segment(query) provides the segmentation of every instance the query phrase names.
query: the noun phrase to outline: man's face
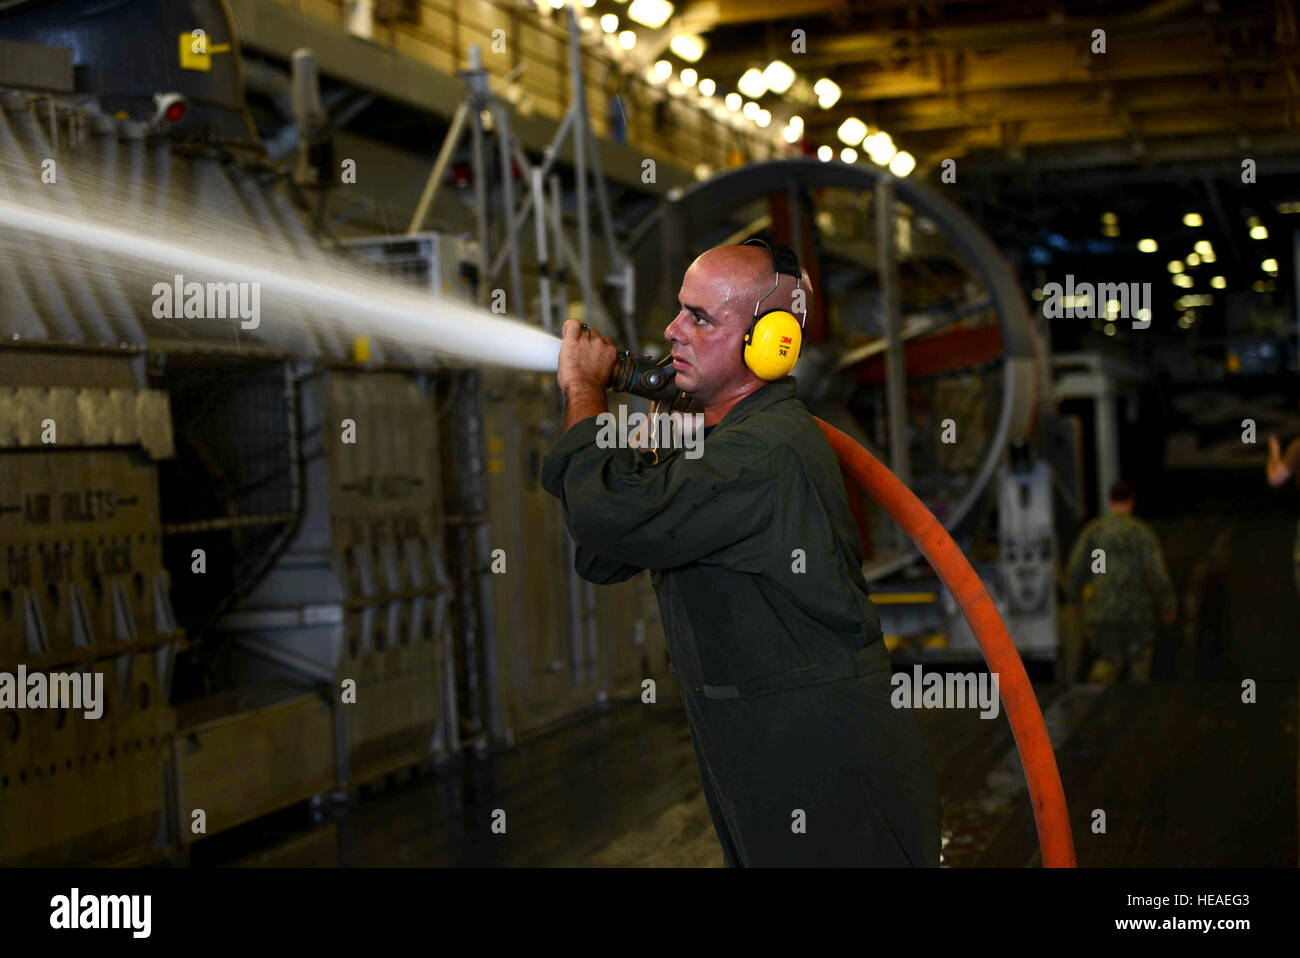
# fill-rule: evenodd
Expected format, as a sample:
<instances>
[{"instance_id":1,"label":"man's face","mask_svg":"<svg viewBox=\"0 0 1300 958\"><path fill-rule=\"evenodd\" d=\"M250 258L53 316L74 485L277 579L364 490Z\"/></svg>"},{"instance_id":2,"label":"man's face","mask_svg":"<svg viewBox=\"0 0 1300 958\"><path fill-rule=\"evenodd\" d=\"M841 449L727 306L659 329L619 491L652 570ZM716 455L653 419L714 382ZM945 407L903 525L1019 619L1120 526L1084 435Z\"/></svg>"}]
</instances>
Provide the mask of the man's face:
<instances>
[{"instance_id":1,"label":"man's face","mask_svg":"<svg viewBox=\"0 0 1300 958\"><path fill-rule=\"evenodd\" d=\"M712 262L706 253L688 269L679 292L679 313L665 331L665 338L672 346L677 386L706 406L715 398L729 392L754 376L743 363L743 342L751 317L736 306L738 280L726 274L715 255Z\"/></svg>"}]
</instances>

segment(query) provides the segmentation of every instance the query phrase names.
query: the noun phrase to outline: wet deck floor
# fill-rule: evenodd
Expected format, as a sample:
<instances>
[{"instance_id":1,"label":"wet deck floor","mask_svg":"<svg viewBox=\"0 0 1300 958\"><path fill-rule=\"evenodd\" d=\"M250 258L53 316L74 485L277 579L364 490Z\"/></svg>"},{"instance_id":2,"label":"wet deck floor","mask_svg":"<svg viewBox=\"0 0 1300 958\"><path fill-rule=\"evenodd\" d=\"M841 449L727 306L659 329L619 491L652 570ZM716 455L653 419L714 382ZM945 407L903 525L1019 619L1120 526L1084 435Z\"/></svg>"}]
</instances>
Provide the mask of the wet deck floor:
<instances>
[{"instance_id":1,"label":"wet deck floor","mask_svg":"<svg viewBox=\"0 0 1300 958\"><path fill-rule=\"evenodd\" d=\"M723 866L721 852L707 813L681 707L626 704L593 721L536 739L506 753L360 796L344 819L302 831L285 818L259 825L265 850L236 859L244 865ZM1261 683L1256 705L1241 704L1238 684L1167 682L1141 686L1039 686L1038 691L1057 751L1080 866L1295 866L1297 862L1297 698L1295 682ZM1026 866L1040 863L1034 822L1005 716L985 722L972 709L918 712L937 767L944 804L945 864L953 866ZM507 811L507 835L492 834L488 824L496 807ZM1093 832L1096 810L1105 812L1105 833Z\"/></svg>"},{"instance_id":2,"label":"wet deck floor","mask_svg":"<svg viewBox=\"0 0 1300 958\"><path fill-rule=\"evenodd\" d=\"M1195 587L1197 645L1178 655L1179 632L1170 632L1157 662L1158 679L1147 685L1035 685L1057 753L1080 866L1297 866L1297 741L1300 604L1289 570L1294 521L1259 515L1215 519L1212 515L1156 522L1180 593ZM491 758L465 761L354 800L346 816L306 828L302 809L291 810L195 848L193 864L520 866L723 866L722 855L706 809L680 700L663 695L660 705L618 704L597 718L546 734ZM957 867L1038 865L1035 825L1005 713L983 721L976 710L922 710L917 713L934 758L944 805L945 864ZM497 807L507 811L507 835L492 834L488 823ZM1242 703L1242 679L1255 679L1256 703Z\"/></svg>"}]
</instances>

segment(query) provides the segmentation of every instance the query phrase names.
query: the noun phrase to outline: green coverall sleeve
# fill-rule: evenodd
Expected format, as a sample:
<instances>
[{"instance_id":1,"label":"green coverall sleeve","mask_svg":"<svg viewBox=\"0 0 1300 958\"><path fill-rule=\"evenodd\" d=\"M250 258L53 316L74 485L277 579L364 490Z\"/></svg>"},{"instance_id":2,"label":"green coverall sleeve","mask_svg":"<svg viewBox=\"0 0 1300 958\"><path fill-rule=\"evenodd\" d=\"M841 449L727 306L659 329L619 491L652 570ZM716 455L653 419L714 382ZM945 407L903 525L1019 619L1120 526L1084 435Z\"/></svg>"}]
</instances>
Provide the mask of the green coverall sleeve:
<instances>
[{"instance_id":1,"label":"green coverall sleeve","mask_svg":"<svg viewBox=\"0 0 1300 958\"><path fill-rule=\"evenodd\" d=\"M656 570L674 568L727 551L729 565L758 567L763 553L760 544L741 545L767 527L772 513L772 459L764 447L732 432L733 439L717 435L701 447L701 455L692 459L675 450L656 464L627 448L602 448L595 441L600 430L595 416L574 425L548 453L542 463L542 486L562 503L569 528L579 546L598 557L632 567ZM603 566L591 568L598 574L623 572Z\"/></svg>"},{"instance_id":2,"label":"green coverall sleeve","mask_svg":"<svg viewBox=\"0 0 1300 958\"><path fill-rule=\"evenodd\" d=\"M578 544L575 556L575 569L582 578L595 584L605 585L619 583L631 578L644 569L631 564L603 558Z\"/></svg>"}]
</instances>

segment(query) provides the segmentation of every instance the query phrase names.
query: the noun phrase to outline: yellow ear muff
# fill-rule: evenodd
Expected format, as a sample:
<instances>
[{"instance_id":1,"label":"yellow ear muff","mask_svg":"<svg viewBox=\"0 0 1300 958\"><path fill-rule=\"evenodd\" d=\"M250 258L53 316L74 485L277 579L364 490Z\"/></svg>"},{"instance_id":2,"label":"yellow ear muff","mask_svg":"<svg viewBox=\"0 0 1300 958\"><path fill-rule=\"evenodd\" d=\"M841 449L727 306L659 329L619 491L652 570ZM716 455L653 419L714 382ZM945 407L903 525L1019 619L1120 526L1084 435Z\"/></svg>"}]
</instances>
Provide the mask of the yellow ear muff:
<instances>
[{"instance_id":1,"label":"yellow ear muff","mask_svg":"<svg viewBox=\"0 0 1300 958\"><path fill-rule=\"evenodd\" d=\"M769 381L780 379L791 372L800 354L802 328L797 318L786 310L771 310L757 319L745 341L744 360L746 366L760 378Z\"/></svg>"}]
</instances>

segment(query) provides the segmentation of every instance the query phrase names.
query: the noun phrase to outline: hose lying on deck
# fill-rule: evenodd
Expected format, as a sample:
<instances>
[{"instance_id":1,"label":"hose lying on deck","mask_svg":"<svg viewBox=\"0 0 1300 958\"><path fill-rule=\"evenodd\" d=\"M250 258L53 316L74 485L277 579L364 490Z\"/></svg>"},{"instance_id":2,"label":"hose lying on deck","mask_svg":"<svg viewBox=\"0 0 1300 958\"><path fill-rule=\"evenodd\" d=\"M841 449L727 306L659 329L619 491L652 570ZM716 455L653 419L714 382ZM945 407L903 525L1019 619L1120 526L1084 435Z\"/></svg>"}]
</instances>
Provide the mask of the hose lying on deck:
<instances>
[{"instance_id":1,"label":"hose lying on deck","mask_svg":"<svg viewBox=\"0 0 1300 958\"><path fill-rule=\"evenodd\" d=\"M957 601L980 646L990 671L998 676L998 686L1023 765L1034 812L1044 867L1075 867L1076 861L1066 802L1054 754L1038 703L1017 651L998 612L973 568L939 521L915 495L881 463L848 436L820 419L817 420L846 474L890 514L915 543Z\"/></svg>"}]
</instances>

